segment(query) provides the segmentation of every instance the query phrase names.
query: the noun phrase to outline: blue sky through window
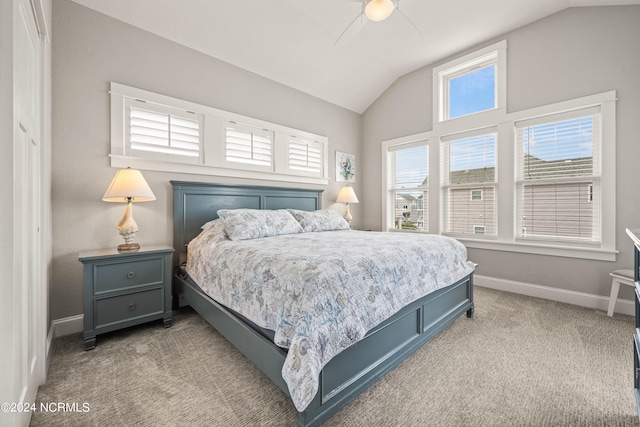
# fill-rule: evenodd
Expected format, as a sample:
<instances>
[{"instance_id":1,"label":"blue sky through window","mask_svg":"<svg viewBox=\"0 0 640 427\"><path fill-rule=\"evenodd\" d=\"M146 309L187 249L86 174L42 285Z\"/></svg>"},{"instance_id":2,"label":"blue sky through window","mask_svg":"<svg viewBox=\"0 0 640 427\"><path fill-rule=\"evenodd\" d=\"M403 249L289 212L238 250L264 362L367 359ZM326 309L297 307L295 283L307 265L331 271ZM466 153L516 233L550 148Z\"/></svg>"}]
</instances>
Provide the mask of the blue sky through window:
<instances>
[{"instance_id":1,"label":"blue sky through window","mask_svg":"<svg viewBox=\"0 0 640 427\"><path fill-rule=\"evenodd\" d=\"M593 157L593 135L594 129L593 116L588 116L527 127L523 129L523 140L525 153L545 161L554 161L591 158Z\"/></svg>"},{"instance_id":2,"label":"blue sky through window","mask_svg":"<svg viewBox=\"0 0 640 427\"><path fill-rule=\"evenodd\" d=\"M395 157L395 186L399 188L406 188L422 186L428 175L428 146L425 145L396 151L392 153Z\"/></svg>"},{"instance_id":3,"label":"blue sky through window","mask_svg":"<svg viewBox=\"0 0 640 427\"><path fill-rule=\"evenodd\" d=\"M491 65L449 80L449 118L453 118L490 109L495 108L495 65Z\"/></svg>"},{"instance_id":4,"label":"blue sky through window","mask_svg":"<svg viewBox=\"0 0 640 427\"><path fill-rule=\"evenodd\" d=\"M450 141L450 172L465 170L470 170L482 168L495 168L495 152L496 134L487 134Z\"/></svg>"}]
</instances>

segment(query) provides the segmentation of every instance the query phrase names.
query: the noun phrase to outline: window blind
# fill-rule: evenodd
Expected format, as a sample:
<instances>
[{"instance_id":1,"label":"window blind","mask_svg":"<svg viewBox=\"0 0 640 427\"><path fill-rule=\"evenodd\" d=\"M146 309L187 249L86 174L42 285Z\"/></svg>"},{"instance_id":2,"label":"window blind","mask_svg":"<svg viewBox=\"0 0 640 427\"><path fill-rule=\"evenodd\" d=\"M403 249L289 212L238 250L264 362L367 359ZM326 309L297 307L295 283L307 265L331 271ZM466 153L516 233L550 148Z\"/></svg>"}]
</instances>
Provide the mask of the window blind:
<instances>
[{"instance_id":1,"label":"window blind","mask_svg":"<svg viewBox=\"0 0 640 427\"><path fill-rule=\"evenodd\" d=\"M387 151L387 161L388 205L392 207L388 226L392 228L410 230L428 231L428 194L429 152L426 140L415 143L391 147Z\"/></svg>"},{"instance_id":2,"label":"window blind","mask_svg":"<svg viewBox=\"0 0 640 427\"><path fill-rule=\"evenodd\" d=\"M289 169L291 169L305 172L313 175L322 176L324 160L323 159L323 147L321 143L316 141L308 141L291 135L288 142L288 157Z\"/></svg>"},{"instance_id":3,"label":"window blind","mask_svg":"<svg viewBox=\"0 0 640 427\"><path fill-rule=\"evenodd\" d=\"M225 127L225 155L227 161L236 162L260 166L271 166L272 162L273 152L272 133L265 129L261 129L229 121Z\"/></svg>"},{"instance_id":4,"label":"window blind","mask_svg":"<svg viewBox=\"0 0 640 427\"><path fill-rule=\"evenodd\" d=\"M518 237L528 239L542 239L558 241L575 240L590 243L600 243L600 115L599 108L589 108L542 118L516 122L518 204L517 208L518 228Z\"/></svg>"},{"instance_id":5,"label":"window blind","mask_svg":"<svg viewBox=\"0 0 640 427\"><path fill-rule=\"evenodd\" d=\"M130 146L132 151L139 151L198 158L200 157L201 138L200 131L200 121L197 115L184 112L179 116L177 111L174 113L163 111L167 108L157 107L138 101L134 101L134 105L131 105L129 117L130 122L129 131Z\"/></svg>"},{"instance_id":6,"label":"window blind","mask_svg":"<svg viewBox=\"0 0 640 427\"><path fill-rule=\"evenodd\" d=\"M445 232L457 234L471 234L493 236L497 235L497 222L496 159L495 155L497 135L493 129L488 133L485 129L472 132L447 136L442 138L441 165L443 188L444 224Z\"/></svg>"}]
</instances>

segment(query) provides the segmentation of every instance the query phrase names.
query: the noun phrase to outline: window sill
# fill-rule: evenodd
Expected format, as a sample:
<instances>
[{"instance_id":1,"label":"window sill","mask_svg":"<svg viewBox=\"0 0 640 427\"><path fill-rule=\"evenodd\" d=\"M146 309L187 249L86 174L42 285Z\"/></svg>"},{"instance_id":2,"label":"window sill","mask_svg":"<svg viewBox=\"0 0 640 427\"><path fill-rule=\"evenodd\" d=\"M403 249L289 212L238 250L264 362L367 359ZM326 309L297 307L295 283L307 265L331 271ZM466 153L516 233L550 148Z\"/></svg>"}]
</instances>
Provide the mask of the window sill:
<instances>
[{"instance_id":1,"label":"window sill","mask_svg":"<svg viewBox=\"0 0 640 427\"><path fill-rule=\"evenodd\" d=\"M514 242L500 242L496 240L489 240L452 235L442 234L455 239L462 243L468 248L530 254L553 256L602 261L615 262L618 251L595 248L587 248L573 247L549 244ZM388 232L428 233L415 230L409 230L387 229Z\"/></svg>"},{"instance_id":2,"label":"window sill","mask_svg":"<svg viewBox=\"0 0 640 427\"><path fill-rule=\"evenodd\" d=\"M244 170L229 169L205 165L183 164L179 163L167 162L149 159L116 155L111 154L110 159L111 167L121 168L132 167L139 169L155 171L205 175L250 179L276 181L294 183L324 185L328 185L329 179L327 178L290 175L267 172Z\"/></svg>"},{"instance_id":3,"label":"window sill","mask_svg":"<svg viewBox=\"0 0 640 427\"><path fill-rule=\"evenodd\" d=\"M585 248L573 247L549 244L542 244L514 242L482 241L475 239L456 238L460 241L468 248L501 251L563 257L593 260L615 262L618 250L609 250L598 248Z\"/></svg>"}]
</instances>

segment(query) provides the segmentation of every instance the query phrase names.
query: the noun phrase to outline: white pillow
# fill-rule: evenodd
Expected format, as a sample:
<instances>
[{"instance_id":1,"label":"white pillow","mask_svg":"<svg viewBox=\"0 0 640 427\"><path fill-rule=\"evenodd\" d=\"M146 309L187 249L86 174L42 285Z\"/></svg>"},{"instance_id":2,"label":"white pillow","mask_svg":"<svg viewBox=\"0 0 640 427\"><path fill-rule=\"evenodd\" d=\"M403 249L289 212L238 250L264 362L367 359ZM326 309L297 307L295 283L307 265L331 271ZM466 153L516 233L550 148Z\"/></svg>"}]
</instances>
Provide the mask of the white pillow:
<instances>
[{"instance_id":1,"label":"white pillow","mask_svg":"<svg viewBox=\"0 0 640 427\"><path fill-rule=\"evenodd\" d=\"M294 234L302 232L302 228L293 216L286 210L267 210L245 209L222 209L217 212L218 216L223 220L226 232L231 240L243 240L287 234Z\"/></svg>"},{"instance_id":2,"label":"white pillow","mask_svg":"<svg viewBox=\"0 0 640 427\"><path fill-rule=\"evenodd\" d=\"M314 211L306 211L290 209L288 210L300 224L305 232L327 231L338 230L346 230L350 229L348 222L336 211L332 209L326 209Z\"/></svg>"}]
</instances>

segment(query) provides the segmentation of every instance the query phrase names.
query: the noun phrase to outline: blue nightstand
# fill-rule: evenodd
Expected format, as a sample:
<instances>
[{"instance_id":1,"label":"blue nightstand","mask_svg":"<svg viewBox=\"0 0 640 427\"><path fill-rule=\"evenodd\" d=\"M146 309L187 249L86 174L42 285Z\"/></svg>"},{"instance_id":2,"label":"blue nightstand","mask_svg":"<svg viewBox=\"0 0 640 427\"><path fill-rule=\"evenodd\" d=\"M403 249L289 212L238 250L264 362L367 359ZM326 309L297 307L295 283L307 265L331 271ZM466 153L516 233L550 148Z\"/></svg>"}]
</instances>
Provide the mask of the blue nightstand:
<instances>
[{"instance_id":1,"label":"blue nightstand","mask_svg":"<svg viewBox=\"0 0 640 427\"><path fill-rule=\"evenodd\" d=\"M115 248L80 252L79 259L83 264L84 274L84 339L85 351L95 348L97 335L155 320L162 319L165 328L171 326L172 321L171 298L171 256L174 249L168 246L146 246L136 252L119 253Z\"/></svg>"}]
</instances>

